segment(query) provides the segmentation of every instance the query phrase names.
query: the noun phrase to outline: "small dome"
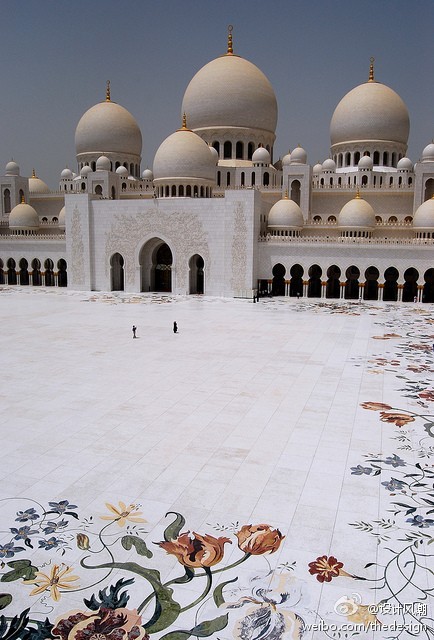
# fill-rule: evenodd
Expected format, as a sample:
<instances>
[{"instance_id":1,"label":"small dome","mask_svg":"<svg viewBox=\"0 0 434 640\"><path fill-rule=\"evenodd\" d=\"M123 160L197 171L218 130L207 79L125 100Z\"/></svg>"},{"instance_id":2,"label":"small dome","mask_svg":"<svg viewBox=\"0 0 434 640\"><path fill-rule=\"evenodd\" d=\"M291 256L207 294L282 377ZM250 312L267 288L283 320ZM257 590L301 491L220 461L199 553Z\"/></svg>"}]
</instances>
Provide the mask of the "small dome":
<instances>
[{"instance_id":1,"label":"small dome","mask_svg":"<svg viewBox=\"0 0 434 640\"><path fill-rule=\"evenodd\" d=\"M142 177L144 180L153 181L154 177L153 171L148 168L142 172Z\"/></svg>"},{"instance_id":2,"label":"small dome","mask_svg":"<svg viewBox=\"0 0 434 640\"><path fill-rule=\"evenodd\" d=\"M9 217L9 228L17 230L27 230L34 231L39 228L39 220L38 215L34 208L28 204L22 202L14 207L11 211Z\"/></svg>"},{"instance_id":3,"label":"small dome","mask_svg":"<svg viewBox=\"0 0 434 640\"><path fill-rule=\"evenodd\" d=\"M434 227L434 195L432 198L426 201L419 206L414 215L413 222L413 228L420 230L432 230Z\"/></svg>"},{"instance_id":4,"label":"small dome","mask_svg":"<svg viewBox=\"0 0 434 640\"><path fill-rule=\"evenodd\" d=\"M5 171L5 175L8 176L19 176L20 174L20 169L17 163L16 162L12 160L6 164Z\"/></svg>"},{"instance_id":5,"label":"small dome","mask_svg":"<svg viewBox=\"0 0 434 640\"><path fill-rule=\"evenodd\" d=\"M58 215L58 224L59 228L64 229L65 229L65 206L64 208L63 206Z\"/></svg>"},{"instance_id":6,"label":"small dome","mask_svg":"<svg viewBox=\"0 0 434 640\"><path fill-rule=\"evenodd\" d=\"M219 155L216 149L212 146L209 147L212 154L215 159L216 164L217 164L219 159Z\"/></svg>"},{"instance_id":7,"label":"small dome","mask_svg":"<svg viewBox=\"0 0 434 640\"><path fill-rule=\"evenodd\" d=\"M323 168L322 164L320 163L316 163L313 168L313 172L314 174L318 174L322 172Z\"/></svg>"},{"instance_id":8,"label":"small dome","mask_svg":"<svg viewBox=\"0 0 434 640\"><path fill-rule=\"evenodd\" d=\"M165 178L188 179L202 179L215 181L216 173L216 168L215 159L208 146L198 135L185 127L183 127L172 134L164 140L156 152L154 160L153 173L156 180Z\"/></svg>"},{"instance_id":9,"label":"small dome","mask_svg":"<svg viewBox=\"0 0 434 640\"><path fill-rule=\"evenodd\" d=\"M80 172L80 176L82 177L86 176L90 173L92 173L92 168L88 165L84 165L81 170Z\"/></svg>"},{"instance_id":10,"label":"small dome","mask_svg":"<svg viewBox=\"0 0 434 640\"><path fill-rule=\"evenodd\" d=\"M433 162L434 160L434 142L432 142L425 147L422 153L422 162Z\"/></svg>"},{"instance_id":11,"label":"small dome","mask_svg":"<svg viewBox=\"0 0 434 640\"><path fill-rule=\"evenodd\" d=\"M271 160L271 158L270 154L266 148L262 147L258 147L254 152L252 156L252 160L253 164L270 164Z\"/></svg>"},{"instance_id":12,"label":"small dome","mask_svg":"<svg viewBox=\"0 0 434 640\"><path fill-rule=\"evenodd\" d=\"M299 206L292 200L287 197L285 197L273 205L270 210L268 217L268 228L273 229L289 228L296 229L301 229L303 226L303 215Z\"/></svg>"},{"instance_id":13,"label":"small dome","mask_svg":"<svg viewBox=\"0 0 434 640\"><path fill-rule=\"evenodd\" d=\"M291 154L289 151L288 154L285 155L282 160L282 166L286 166L290 165L291 161Z\"/></svg>"},{"instance_id":14,"label":"small dome","mask_svg":"<svg viewBox=\"0 0 434 640\"><path fill-rule=\"evenodd\" d=\"M340 228L349 229L370 229L375 227L376 223L374 211L370 204L363 199L362 199L358 193L355 198L346 203L342 208L339 214L339 219L338 224Z\"/></svg>"},{"instance_id":15,"label":"small dome","mask_svg":"<svg viewBox=\"0 0 434 640\"><path fill-rule=\"evenodd\" d=\"M62 170L61 175L61 179L73 179L73 172L68 168L66 168Z\"/></svg>"},{"instance_id":16,"label":"small dome","mask_svg":"<svg viewBox=\"0 0 434 640\"><path fill-rule=\"evenodd\" d=\"M291 154L291 158L290 163L293 164L306 164L307 162L307 154L305 150L300 146L299 146L295 148Z\"/></svg>"},{"instance_id":17,"label":"small dome","mask_svg":"<svg viewBox=\"0 0 434 640\"><path fill-rule=\"evenodd\" d=\"M327 158L322 164L322 171L327 172L335 172L336 170L336 164L333 159L329 158Z\"/></svg>"},{"instance_id":18,"label":"small dome","mask_svg":"<svg viewBox=\"0 0 434 640\"><path fill-rule=\"evenodd\" d=\"M116 170L116 174L122 177L128 177L128 169L125 167L121 165Z\"/></svg>"},{"instance_id":19,"label":"small dome","mask_svg":"<svg viewBox=\"0 0 434 640\"><path fill-rule=\"evenodd\" d=\"M373 162L371 157L367 155L361 157L358 163L358 168L362 170L372 170L373 168Z\"/></svg>"},{"instance_id":20,"label":"small dome","mask_svg":"<svg viewBox=\"0 0 434 640\"><path fill-rule=\"evenodd\" d=\"M33 172L32 177L29 178L29 193L34 194L46 194L50 193L50 189L46 183L36 176L34 169Z\"/></svg>"},{"instance_id":21,"label":"small dome","mask_svg":"<svg viewBox=\"0 0 434 640\"><path fill-rule=\"evenodd\" d=\"M111 169L111 164L109 158L103 155L102 155L97 159L96 164L96 170L99 171L110 171Z\"/></svg>"},{"instance_id":22,"label":"small dome","mask_svg":"<svg viewBox=\"0 0 434 640\"><path fill-rule=\"evenodd\" d=\"M403 157L398 161L397 168L398 170L413 171L413 164L411 160L407 157Z\"/></svg>"}]
</instances>

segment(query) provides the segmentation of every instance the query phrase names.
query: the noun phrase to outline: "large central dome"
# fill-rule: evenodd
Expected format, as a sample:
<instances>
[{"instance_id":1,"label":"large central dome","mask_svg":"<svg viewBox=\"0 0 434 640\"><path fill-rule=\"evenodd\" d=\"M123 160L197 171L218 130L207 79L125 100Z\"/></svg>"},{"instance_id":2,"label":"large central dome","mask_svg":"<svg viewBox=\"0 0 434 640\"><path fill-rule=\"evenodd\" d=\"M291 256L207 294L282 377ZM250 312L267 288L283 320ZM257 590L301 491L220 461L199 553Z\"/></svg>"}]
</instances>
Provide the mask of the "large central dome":
<instances>
[{"instance_id":1,"label":"large central dome","mask_svg":"<svg viewBox=\"0 0 434 640\"><path fill-rule=\"evenodd\" d=\"M228 29L228 45L226 54L208 63L198 71L189 84L185 92L181 111L186 114L191 128L202 135L207 130L228 129L243 129L261 131L271 136L273 141L277 122L277 103L273 88L267 78L255 65L233 53L232 40L232 25Z\"/></svg>"},{"instance_id":2,"label":"large central dome","mask_svg":"<svg viewBox=\"0 0 434 640\"><path fill-rule=\"evenodd\" d=\"M238 127L252 129L260 129L274 133L277 122L277 102L272 86L266 77L255 65L240 57L228 54L211 61L198 71L189 84L185 92L182 107L183 112L187 114L190 126L193 130L218 127Z\"/></svg>"}]
</instances>

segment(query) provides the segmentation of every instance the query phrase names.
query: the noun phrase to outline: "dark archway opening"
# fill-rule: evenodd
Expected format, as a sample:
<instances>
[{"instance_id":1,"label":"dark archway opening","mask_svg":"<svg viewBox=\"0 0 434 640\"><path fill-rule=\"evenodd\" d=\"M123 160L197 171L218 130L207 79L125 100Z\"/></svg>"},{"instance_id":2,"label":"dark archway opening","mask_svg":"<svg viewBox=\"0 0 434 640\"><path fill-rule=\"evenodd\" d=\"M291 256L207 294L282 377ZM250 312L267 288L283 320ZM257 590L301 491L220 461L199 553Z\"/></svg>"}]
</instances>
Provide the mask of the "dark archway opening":
<instances>
[{"instance_id":1,"label":"dark archway opening","mask_svg":"<svg viewBox=\"0 0 434 640\"><path fill-rule=\"evenodd\" d=\"M61 287L67 287L67 264L65 260L60 258L57 264L58 272L58 286Z\"/></svg>"},{"instance_id":2,"label":"dark archway opening","mask_svg":"<svg viewBox=\"0 0 434 640\"><path fill-rule=\"evenodd\" d=\"M303 295L303 277L304 269L300 264L296 264L291 267L290 273L291 277L290 284L290 297L296 297Z\"/></svg>"},{"instance_id":3,"label":"dark archway opening","mask_svg":"<svg viewBox=\"0 0 434 640\"><path fill-rule=\"evenodd\" d=\"M405 271L404 276L404 280L402 300L404 302L413 302L418 293L418 287L417 283L419 276L418 272L415 268L411 267Z\"/></svg>"},{"instance_id":4,"label":"dark archway opening","mask_svg":"<svg viewBox=\"0 0 434 640\"><path fill-rule=\"evenodd\" d=\"M398 286L397 281L399 277L399 271L394 267L390 267L385 270L384 277L385 280L383 290L383 301L397 301L398 297Z\"/></svg>"},{"instance_id":5,"label":"dark archway opening","mask_svg":"<svg viewBox=\"0 0 434 640\"><path fill-rule=\"evenodd\" d=\"M204 260L199 254L195 254L189 261L190 275L190 285L189 289L191 294L204 294Z\"/></svg>"},{"instance_id":6,"label":"dark archway opening","mask_svg":"<svg viewBox=\"0 0 434 640\"><path fill-rule=\"evenodd\" d=\"M345 293L345 299L359 299L359 282L360 270L355 265L351 265L346 271Z\"/></svg>"},{"instance_id":7,"label":"dark archway opening","mask_svg":"<svg viewBox=\"0 0 434 640\"><path fill-rule=\"evenodd\" d=\"M434 268L430 268L425 272L424 277L425 282L423 287L422 300L423 303L434 303Z\"/></svg>"},{"instance_id":8,"label":"dark archway opening","mask_svg":"<svg viewBox=\"0 0 434 640\"><path fill-rule=\"evenodd\" d=\"M337 265L333 265L328 268L327 273L326 298L340 299L340 283L341 269Z\"/></svg>"},{"instance_id":9,"label":"dark archway opening","mask_svg":"<svg viewBox=\"0 0 434 640\"><path fill-rule=\"evenodd\" d=\"M272 284L272 288L271 292L273 296L285 296L285 280L286 268L281 264L279 263L274 266L272 271L273 277Z\"/></svg>"},{"instance_id":10,"label":"dark archway opening","mask_svg":"<svg viewBox=\"0 0 434 640\"><path fill-rule=\"evenodd\" d=\"M365 272L365 278L366 278L364 286L364 300L378 300L378 285L379 271L375 266L370 266Z\"/></svg>"},{"instance_id":11,"label":"dark archway opening","mask_svg":"<svg viewBox=\"0 0 434 640\"><path fill-rule=\"evenodd\" d=\"M308 297L313 297L320 298L322 291L322 286L321 282L322 270L319 265L315 264L309 268L308 275L309 275L308 292Z\"/></svg>"},{"instance_id":12,"label":"dark archway opening","mask_svg":"<svg viewBox=\"0 0 434 640\"><path fill-rule=\"evenodd\" d=\"M119 253L114 253L110 260L110 269L111 291L124 291L124 260L123 256Z\"/></svg>"}]
</instances>

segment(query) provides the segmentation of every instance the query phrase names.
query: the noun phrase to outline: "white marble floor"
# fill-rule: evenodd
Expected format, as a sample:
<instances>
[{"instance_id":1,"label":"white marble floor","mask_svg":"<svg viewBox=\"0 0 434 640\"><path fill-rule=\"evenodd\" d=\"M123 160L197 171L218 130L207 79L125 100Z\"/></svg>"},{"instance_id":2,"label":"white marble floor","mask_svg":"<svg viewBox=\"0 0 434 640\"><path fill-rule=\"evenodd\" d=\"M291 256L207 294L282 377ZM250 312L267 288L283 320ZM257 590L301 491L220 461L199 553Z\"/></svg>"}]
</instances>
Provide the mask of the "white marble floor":
<instances>
[{"instance_id":1,"label":"white marble floor","mask_svg":"<svg viewBox=\"0 0 434 640\"><path fill-rule=\"evenodd\" d=\"M184 640L190 636L248 640L277 640L289 638L434 638L433 613L434 458L433 305L282 299L252 301L186 297L68 292L64 290L0 287L1 354L0 421L0 616L0 638L32 640L54 637L64 640L133 640L144 637ZM137 326L137 339L132 339L132 324ZM180 332L171 331L176 319Z\"/></svg>"}]
</instances>

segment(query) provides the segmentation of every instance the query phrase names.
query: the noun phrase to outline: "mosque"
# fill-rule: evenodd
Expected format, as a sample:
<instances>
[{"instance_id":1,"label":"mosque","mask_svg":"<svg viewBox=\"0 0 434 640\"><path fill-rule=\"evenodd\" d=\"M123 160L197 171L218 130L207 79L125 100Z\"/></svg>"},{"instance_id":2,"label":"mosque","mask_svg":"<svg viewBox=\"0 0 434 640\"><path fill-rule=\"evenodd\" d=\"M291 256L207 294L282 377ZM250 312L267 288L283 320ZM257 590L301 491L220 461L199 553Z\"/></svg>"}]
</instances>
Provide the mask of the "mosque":
<instances>
[{"instance_id":1,"label":"mosque","mask_svg":"<svg viewBox=\"0 0 434 640\"><path fill-rule=\"evenodd\" d=\"M406 156L410 118L405 104L395 91L375 79L372 58L367 81L350 90L337 105L330 122L330 155L322 164L308 165L306 151L299 146L279 160L273 158L278 105L270 82L256 66L233 52L232 27L228 31L227 52L204 66L194 76L183 94L181 127L162 142L154 158L153 170L141 170L142 133L131 113L112 100L109 82L104 101L86 111L77 125L75 139L77 170L62 169L58 190L53 192L35 173L30 177L21 176L17 162L9 161L0 180L1 193L0 240L0 284L68 287L74 290L153 292L251 298L258 292L267 295L397 301L434 303L434 141L428 144L415 164Z\"/></svg>"}]
</instances>

